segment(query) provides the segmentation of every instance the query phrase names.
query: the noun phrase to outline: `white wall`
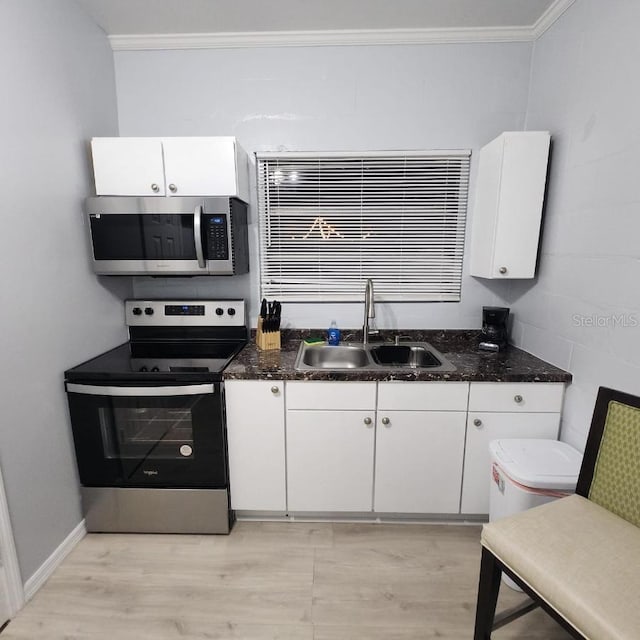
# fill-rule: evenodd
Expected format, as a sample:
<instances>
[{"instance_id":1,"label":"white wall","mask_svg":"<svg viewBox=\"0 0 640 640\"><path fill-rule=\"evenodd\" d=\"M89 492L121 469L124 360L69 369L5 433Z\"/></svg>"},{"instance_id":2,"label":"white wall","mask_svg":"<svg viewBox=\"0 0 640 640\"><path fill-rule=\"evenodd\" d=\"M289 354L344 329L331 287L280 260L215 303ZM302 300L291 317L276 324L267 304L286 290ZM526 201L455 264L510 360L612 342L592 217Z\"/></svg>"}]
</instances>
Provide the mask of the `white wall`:
<instances>
[{"instance_id":1,"label":"white wall","mask_svg":"<svg viewBox=\"0 0 640 640\"><path fill-rule=\"evenodd\" d=\"M236 135L249 152L265 150L339 150L469 148L476 150L504 130L523 129L529 79L531 43L505 44L237 49L225 50L115 52L120 135ZM379 304L377 319L380 327L461 328L480 327L482 306L501 302L488 284L468 277L465 270L461 303ZM136 296L238 296L250 298L252 324L257 313L258 275L256 209L254 205L250 231L252 239L251 273L247 277L224 278L162 279L136 278L134 285ZM283 309L285 321L295 327L325 327L334 317L342 328L362 326L362 304L295 304Z\"/></svg>"},{"instance_id":2,"label":"white wall","mask_svg":"<svg viewBox=\"0 0 640 640\"><path fill-rule=\"evenodd\" d=\"M0 5L0 139L0 174L2 178L0 253L2 257L0 332L2 360L0 457L23 580L27 580L82 519L74 454L63 385L63 370L125 340L121 300L125 291L109 291L108 283L98 281L90 269L81 203L90 190L87 139L93 135L115 135L117 128L112 52L104 35L80 10L72 0L4 0Z\"/></svg>"},{"instance_id":3,"label":"white wall","mask_svg":"<svg viewBox=\"0 0 640 640\"><path fill-rule=\"evenodd\" d=\"M623 0L580 0L535 44L527 122L527 129L549 129L553 136L553 153L539 276L535 282L515 284L507 296L517 319L514 334L518 345L540 357L571 371L575 378L567 393L561 438L583 449L597 390L602 385L640 394L640 193L638 189L640 146L640 85L637 80L640 45L636 27L640 24L640 3Z\"/></svg>"}]
</instances>

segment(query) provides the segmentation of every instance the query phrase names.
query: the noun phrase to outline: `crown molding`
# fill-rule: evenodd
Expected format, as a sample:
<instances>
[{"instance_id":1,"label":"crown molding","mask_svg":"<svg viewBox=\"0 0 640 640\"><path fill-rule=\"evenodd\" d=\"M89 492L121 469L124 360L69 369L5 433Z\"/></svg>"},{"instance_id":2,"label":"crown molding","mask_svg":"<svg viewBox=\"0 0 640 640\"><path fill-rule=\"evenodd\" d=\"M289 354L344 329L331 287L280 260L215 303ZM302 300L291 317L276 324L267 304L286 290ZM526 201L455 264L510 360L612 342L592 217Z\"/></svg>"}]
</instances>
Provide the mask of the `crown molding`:
<instances>
[{"instance_id":1,"label":"crown molding","mask_svg":"<svg viewBox=\"0 0 640 640\"><path fill-rule=\"evenodd\" d=\"M531 42L541 36L576 0L556 0L538 20L534 25L522 27L488 27L466 28L342 30L296 31L240 32L110 35L109 40L114 51L169 50L269 47L338 46L453 44L476 43Z\"/></svg>"},{"instance_id":2,"label":"crown molding","mask_svg":"<svg viewBox=\"0 0 640 640\"><path fill-rule=\"evenodd\" d=\"M575 0L556 0L542 15L533 26L531 30L533 36L532 40L537 40L574 4Z\"/></svg>"},{"instance_id":3,"label":"crown molding","mask_svg":"<svg viewBox=\"0 0 640 640\"><path fill-rule=\"evenodd\" d=\"M279 47L324 46L446 44L533 41L532 32L530 27L438 29L343 30L305 31L169 34L137 34L108 36L114 51L236 48L253 47Z\"/></svg>"}]
</instances>

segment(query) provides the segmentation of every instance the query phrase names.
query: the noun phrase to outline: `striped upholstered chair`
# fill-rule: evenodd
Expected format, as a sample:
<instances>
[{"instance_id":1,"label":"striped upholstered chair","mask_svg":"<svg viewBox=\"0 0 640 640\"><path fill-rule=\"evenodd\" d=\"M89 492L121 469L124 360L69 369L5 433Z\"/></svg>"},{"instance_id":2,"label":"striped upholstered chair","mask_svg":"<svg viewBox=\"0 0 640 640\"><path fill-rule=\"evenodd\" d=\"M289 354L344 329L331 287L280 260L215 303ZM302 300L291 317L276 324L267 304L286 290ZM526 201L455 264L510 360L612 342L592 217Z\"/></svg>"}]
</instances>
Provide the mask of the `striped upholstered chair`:
<instances>
[{"instance_id":1,"label":"striped upholstered chair","mask_svg":"<svg viewBox=\"0 0 640 640\"><path fill-rule=\"evenodd\" d=\"M493 630L539 606L559 622L573 637L591 640L640 640L640 398L605 388L599 389L575 495L484 525L482 533L482 554L474 640L489 640ZM497 600L503 571L530 596L520 607L495 615Z\"/></svg>"}]
</instances>

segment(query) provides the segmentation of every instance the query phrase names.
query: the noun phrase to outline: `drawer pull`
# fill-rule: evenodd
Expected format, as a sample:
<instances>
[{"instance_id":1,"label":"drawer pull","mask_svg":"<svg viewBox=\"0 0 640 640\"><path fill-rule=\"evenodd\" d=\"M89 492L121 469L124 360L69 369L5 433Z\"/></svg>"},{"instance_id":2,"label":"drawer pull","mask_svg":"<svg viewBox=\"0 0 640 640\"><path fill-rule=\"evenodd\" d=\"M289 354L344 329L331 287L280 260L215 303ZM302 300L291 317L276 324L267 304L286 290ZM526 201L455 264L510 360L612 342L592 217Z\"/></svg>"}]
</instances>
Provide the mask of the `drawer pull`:
<instances>
[{"instance_id":1,"label":"drawer pull","mask_svg":"<svg viewBox=\"0 0 640 640\"><path fill-rule=\"evenodd\" d=\"M474 427L475 426L479 428L482 426L482 420L478 418L477 418L473 420Z\"/></svg>"},{"instance_id":2,"label":"drawer pull","mask_svg":"<svg viewBox=\"0 0 640 640\"><path fill-rule=\"evenodd\" d=\"M277 386L272 386L271 389L271 391L274 395L279 393L279 387Z\"/></svg>"},{"instance_id":3,"label":"drawer pull","mask_svg":"<svg viewBox=\"0 0 640 640\"><path fill-rule=\"evenodd\" d=\"M519 404L523 402L523 396L518 394L514 396L514 401Z\"/></svg>"}]
</instances>

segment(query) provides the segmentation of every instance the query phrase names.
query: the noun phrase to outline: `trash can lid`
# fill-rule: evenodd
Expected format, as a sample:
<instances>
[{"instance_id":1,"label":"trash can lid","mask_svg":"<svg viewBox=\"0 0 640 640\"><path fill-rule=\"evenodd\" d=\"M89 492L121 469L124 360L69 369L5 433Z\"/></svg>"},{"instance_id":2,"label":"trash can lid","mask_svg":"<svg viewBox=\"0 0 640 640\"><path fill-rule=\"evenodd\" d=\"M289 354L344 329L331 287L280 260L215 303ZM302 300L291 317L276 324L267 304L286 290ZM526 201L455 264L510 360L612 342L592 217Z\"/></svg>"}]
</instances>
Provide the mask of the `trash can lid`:
<instances>
[{"instance_id":1,"label":"trash can lid","mask_svg":"<svg viewBox=\"0 0 640 640\"><path fill-rule=\"evenodd\" d=\"M553 489L571 491L575 490L583 455L565 442L543 439L502 439L492 441L489 446L492 457L509 477L521 484L528 487L542 489Z\"/></svg>"}]
</instances>

